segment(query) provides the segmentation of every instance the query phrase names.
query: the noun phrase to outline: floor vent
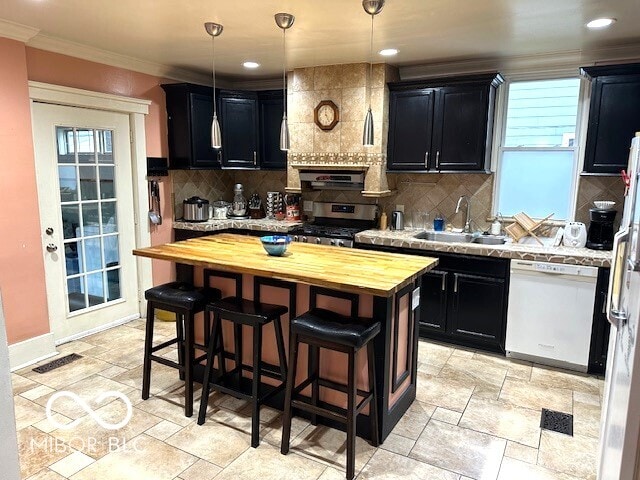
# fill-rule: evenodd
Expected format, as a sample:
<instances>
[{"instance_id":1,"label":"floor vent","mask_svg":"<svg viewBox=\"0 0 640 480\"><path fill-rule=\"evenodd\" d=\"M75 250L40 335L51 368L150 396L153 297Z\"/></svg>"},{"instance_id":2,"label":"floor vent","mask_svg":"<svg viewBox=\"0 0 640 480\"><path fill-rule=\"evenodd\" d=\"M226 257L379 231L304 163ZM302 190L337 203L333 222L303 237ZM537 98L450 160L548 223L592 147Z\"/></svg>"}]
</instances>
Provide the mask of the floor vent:
<instances>
[{"instance_id":1,"label":"floor vent","mask_svg":"<svg viewBox=\"0 0 640 480\"><path fill-rule=\"evenodd\" d=\"M46 373L55 369L61 367L70 363L78 359L82 358L82 356L73 352L72 354L62 357L40 366L33 368L33 371L37 373Z\"/></svg>"},{"instance_id":2,"label":"floor vent","mask_svg":"<svg viewBox=\"0 0 640 480\"><path fill-rule=\"evenodd\" d=\"M573 415L555 411L542 408L542 411L540 427L544 429L557 432L568 435L573 436Z\"/></svg>"}]
</instances>

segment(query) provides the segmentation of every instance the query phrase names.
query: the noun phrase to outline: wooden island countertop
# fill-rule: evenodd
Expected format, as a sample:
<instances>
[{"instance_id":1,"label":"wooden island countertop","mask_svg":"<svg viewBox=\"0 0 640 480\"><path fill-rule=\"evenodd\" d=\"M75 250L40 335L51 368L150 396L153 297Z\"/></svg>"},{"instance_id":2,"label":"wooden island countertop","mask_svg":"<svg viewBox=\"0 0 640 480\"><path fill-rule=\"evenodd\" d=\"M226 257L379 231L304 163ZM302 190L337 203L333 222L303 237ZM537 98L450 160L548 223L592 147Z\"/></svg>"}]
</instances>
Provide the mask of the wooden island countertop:
<instances>
[{"instance_id":1,"label":"wooden island countertop","mask_svg":"<svg viewBox=\"0 0 640 480\"><path fill-rule=\"evenodd\" d=\"M415 281L417 277L434 267L438 262L437 258L301 243L294 242L290 244L285 255L281 257L268 256L257 237L225 233L134 250L134 255L171 261L178 263L277 279L292 282L299 282L353 293L389 297L393 295L406 285Z\"/></svg>"}]
</instances>

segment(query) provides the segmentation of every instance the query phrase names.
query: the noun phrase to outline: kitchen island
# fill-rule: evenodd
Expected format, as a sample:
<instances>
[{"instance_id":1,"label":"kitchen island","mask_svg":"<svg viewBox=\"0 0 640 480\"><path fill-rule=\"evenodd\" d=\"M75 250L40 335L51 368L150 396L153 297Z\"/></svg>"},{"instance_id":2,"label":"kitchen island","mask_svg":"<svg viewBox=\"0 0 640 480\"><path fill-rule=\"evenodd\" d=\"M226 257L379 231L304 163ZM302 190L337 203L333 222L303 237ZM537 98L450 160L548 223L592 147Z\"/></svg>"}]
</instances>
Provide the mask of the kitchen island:
<instances>
[{"instance_id":1,"label":"kitchen island","mask_svg":"<svg viewBox=\"0 0 640 480\"><path fill-rule=\"evenodd\" d=\"M194 266L194 284L206 283L221 290L225 296L241 295L245 299L284 305L297 316L315 306L328 309L344 315L355 315L372 318L381 323L381 331L375 341L380 440L385 439L413 401L416 393L419 289L422 275L439 262L434 258L297 243L292 243L283 257L271 257L266 254L258 238L231 234L220 234L136 250L136 255ZM346 378L344 353L323 351L321 358L321 374L326 377L344 382ZM263 351L264 361L278 364L273 331L266 330ZM358 387L366 390L367 380L366 351L358 356ZM344 407L347 399L341 394L321 391L320 400L326 404ZM369 420L361 415L358 424L358 435L369 437ZM306 375L306 354L304 349L299 357L299 380ZM225 350L234 351L230 325L222 325L230 333L225 335ZM242 362L251 365L251 350L244 348ZM283 320L284 334L288 336L288 315ZM249 331L243 333L243 343L250 345Z\"/></svg>"}]
</instances>

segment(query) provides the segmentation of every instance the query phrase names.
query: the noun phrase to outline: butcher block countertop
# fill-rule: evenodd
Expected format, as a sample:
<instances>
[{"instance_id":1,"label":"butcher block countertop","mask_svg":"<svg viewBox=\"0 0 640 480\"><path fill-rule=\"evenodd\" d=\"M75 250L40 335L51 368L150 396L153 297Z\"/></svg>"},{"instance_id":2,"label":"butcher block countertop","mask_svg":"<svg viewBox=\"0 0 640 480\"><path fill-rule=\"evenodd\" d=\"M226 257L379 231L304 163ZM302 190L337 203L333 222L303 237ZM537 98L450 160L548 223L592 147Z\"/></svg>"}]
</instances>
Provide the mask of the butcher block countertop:
<instances>
[{"instance_id":1,"label":"butcher block countertop","mask_svg":"<svg viewBox=\"0 0 640 480\"><path fill-rule=\"evenodd\" d=\"M437 265L436 258L292 242L283 257L268 256L262 246L259 238L226 233L134 250L134 255L215 269L319 286L347 292L390 297L404 286L413 282L417 277Z\"/></svg>"}]
</instances>

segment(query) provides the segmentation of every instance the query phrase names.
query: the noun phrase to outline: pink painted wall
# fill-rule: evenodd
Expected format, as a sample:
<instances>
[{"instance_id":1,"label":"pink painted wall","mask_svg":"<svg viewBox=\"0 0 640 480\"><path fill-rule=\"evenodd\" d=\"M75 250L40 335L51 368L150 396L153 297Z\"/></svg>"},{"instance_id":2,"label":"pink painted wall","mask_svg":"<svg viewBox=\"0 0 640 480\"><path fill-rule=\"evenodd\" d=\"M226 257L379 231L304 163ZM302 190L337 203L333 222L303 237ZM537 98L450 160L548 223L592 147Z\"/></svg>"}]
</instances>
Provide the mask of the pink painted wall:
<instances>
[{"instance_id":1,"label":"pink painted wall","mask_svg":"<svg viewBox=\"0 0 640 480\"><path fill-rule=\"evenodd\" d=\"M48 333L49 328L44 277L44 266L41 247L38 200L36 183L29 97L28 92L25 44L16 41L0 38L0 116L0 206L0 287L2 291L6 321L7 337L10 344Z\"/></svg>"},{"instance_id":2,"label":"pink painted wall","mask_svg":"<svg viewBox=\"0 0 640 480\"><path fill-rule=\"evenodd\" d=\"M124 96L150 100L149 113L145 118L146 141L147 155L151 157L164 157L168 156L167 125L164 92L159 85L163 83L171 83L170 80L55 53L27 47L27 67L29 80ZM153 245L170 242L172 238L172 230L173 206L171 200L171 183L168 177L159 177L162 203L163 222L162 226L152 226L151 239ZM173 265L168 262L153 260L153 280L156 285L167 281L173 277Z\"/></svg>"},{"instance_id":3,"label":"pink painted wall","mask_svg":"<svg viewBox=\"0 0 640 480\"><path fill-rule=\"evenodd\" d=\"M149 115L145 116L147 156L168 156L164 92L159 86L165 79L28 47L17 41L0 38L0 136L0 159L2 170L0 177L0 249L0 285L3 295L9 345L49 332L41 238L28 87L29 80L151 100ZM172 218L171 185L167 176L161 179L162 210L165 221L162 226L152 227L151 238L152 244L166 243L172 240ZM153 261L153 279L155 285L172 279L172 265L168 262Z\"/></svg>"}]
</instances>

